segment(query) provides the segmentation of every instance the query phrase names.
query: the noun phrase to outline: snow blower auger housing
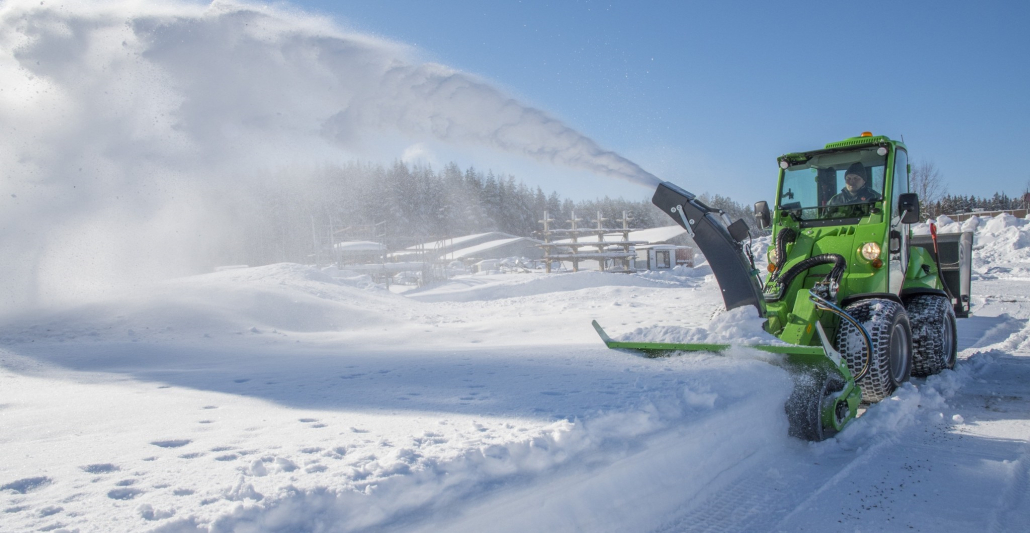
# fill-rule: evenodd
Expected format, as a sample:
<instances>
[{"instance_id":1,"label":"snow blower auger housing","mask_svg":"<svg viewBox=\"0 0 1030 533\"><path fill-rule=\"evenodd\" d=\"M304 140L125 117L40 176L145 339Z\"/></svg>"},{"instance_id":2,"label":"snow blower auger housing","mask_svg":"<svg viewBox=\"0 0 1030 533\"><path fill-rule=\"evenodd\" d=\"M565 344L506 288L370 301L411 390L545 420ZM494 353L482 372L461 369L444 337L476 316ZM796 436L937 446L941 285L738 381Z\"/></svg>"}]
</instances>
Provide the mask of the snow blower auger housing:
<instances>
[{"instance_id":1,"label":"snow blower auger housing","mask_svg":"<svg viewBox=\"0 0 1030 533\"><path fill-rule=\"evenodd\" d=\"M940 262L932 248L912 243L909 225L919 221L919 199L909 191L909 166L906 146L900 142L867 132L817 150L787 154L778 158L780 170L773 209L764 200L754 205L759 224L772 230L767 276L763 284L750 253L750 233L743 219L731 223L725 214L702 203L694 195L670 183L659 184L652 202L687 230L710 264L728 309L751 305L765 318L765 330L787 344L751 345L760 350L784 355L783 364L795 377L795 388L786 406L792 436L818 441L842 429L856 414L860 402L871 403L884 399L912 375L928 375L956 365L956 309L961 317L968 311L969 283L950 287L942 281ZM652 357L682 351L723 351L727 345L624 342L611 339L595 321L595 328L610 348L635 350Z\"/></svg>"}]
</instances>

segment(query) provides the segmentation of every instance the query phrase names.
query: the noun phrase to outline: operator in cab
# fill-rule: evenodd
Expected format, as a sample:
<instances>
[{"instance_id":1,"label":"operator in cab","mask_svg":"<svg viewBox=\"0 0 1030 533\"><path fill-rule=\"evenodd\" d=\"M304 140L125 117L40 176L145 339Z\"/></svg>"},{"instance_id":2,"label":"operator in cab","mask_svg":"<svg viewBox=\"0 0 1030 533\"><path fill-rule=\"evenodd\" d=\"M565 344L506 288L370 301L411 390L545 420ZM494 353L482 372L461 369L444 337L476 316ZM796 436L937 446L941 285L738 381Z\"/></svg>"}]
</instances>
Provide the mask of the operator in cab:
<instances>
[{"instance_id":1,"label":"operator in cab","mask_svg":"<svg viewBox=\"0 0 1030 533\"><path fill-rule=\"evenodd\" d=\"M877 201L881 199L881 195L874 191L868 184L867 173L865 167L859 162L851 164L845 173L845 186L839 193L835 195L829 200L828 205L864 204Z\"/></svg>"}]
</instances>

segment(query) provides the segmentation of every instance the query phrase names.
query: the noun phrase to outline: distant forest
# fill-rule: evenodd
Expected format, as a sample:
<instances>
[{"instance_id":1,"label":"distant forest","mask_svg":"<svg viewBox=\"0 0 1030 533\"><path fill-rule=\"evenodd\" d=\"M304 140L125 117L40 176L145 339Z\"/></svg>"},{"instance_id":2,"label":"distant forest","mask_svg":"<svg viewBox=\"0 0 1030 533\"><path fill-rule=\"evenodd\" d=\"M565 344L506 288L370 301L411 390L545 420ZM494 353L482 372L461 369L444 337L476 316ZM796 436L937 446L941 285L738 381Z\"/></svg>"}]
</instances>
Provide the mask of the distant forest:
<instances>
[{"instance_id":1,"label":"distant forest","mask_svg":"<svg viewBox=\"0 0 1030 533\"><path fill-rule=\"evenodd\" d=\"M258 182L247 201L236 202L230 211L232 235L219 255L222 262L256 265L284 262L310 263L329 260L332 242L366 240L384 243L390 251L421 243L496 230L518 236L538 237L544 212L548 212L554 228L568 228L574 210L581 227L595 226L598 211L605 218L604 227L620 227L624 210L629 215L631 228L644 229L675 224L669 217L652 205L646 192L639 199L605 198L575 201L537 187L531 188L511 175L460 167L451 162L438 172L428 166L396 162L390 166L362 163L326 167L314 172L286 172ZM922 205L924 217L984 210L1025 208L1023 195L1015 199L998 192L990 198L945 195ZM727 212L732 221L743 217L755 236L766 233L758 229L750 207L726 197L702 195L701 200Z\"/></svg>"},{"instance_id":2,"label":"distant forest","mask_svg":"<svg viewBox=\"0 0 1030 533\"><path fill-rule=\"evenodd\" d=\"M392 251L425 242L496 230L518 236L538 237L545 210L554 221L551 227L567 229L574 210L580 227L595 226L598 211L605 218L604 227L620 227L624 210L630 217L630 227L643 229L675 224L669 217L651 204L648 193L635 200L605 198L575 201L537 187L531 188L511 175L480 171L471 167L463 171L453 162L438 172L429 167L396 162L390 166L357 163L324 168L301 179L294 174L269 180L252 202L240 203L231 214L235 230L222 260L254 265L287 261L307 263L328 259L332 241L367 240L381 242ZM701 196L707 204L725 210L733 220L744 218L758 234L751 209L722 196Z\"/></svg>"},{"instance_id":3,"label":"distant forest","mask_svg":"<svg viewBox=\"0 0 1030 533\"><path fill-rule=\"evenodd\" d=\"M989 211L1023 209L1028 207L1028 200L1030 200L1030 190L1016 198L1012 198L1003 193L996 193L991 197L962 196L946 195L937 201L923 205L924 217L935 217L942 214L950 215L973 212L975 210Z\"/></svg>"}]
</instances>

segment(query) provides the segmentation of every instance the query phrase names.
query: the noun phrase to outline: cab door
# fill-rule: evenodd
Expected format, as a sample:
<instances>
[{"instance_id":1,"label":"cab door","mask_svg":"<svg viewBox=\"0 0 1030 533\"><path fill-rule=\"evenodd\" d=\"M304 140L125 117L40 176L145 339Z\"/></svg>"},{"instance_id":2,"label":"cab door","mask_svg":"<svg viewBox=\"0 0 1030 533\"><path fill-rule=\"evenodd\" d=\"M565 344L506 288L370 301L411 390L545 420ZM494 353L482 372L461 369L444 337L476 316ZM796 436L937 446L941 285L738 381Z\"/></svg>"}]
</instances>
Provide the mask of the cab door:
<instances>
[{"instance_id":1,"label":"cab door","mask_svg":"<svg viewBox=\"0 0 1030 533\"><path fill-rule=\"evenodd\" d=\"M907 152L901 148L896 148L894 156L893 175L891 186L890 212L891 214L889 230L888 246L889 250L896 247L895 243L900 243L900 249L896 252L889 251L888 267L889 271L888 276L889 292L899 295L903 285L909 262L909 224L901 224L901 214L898 208L898 199L901 194L909 192L909 168Z\"/></svg>"}]
</instances>

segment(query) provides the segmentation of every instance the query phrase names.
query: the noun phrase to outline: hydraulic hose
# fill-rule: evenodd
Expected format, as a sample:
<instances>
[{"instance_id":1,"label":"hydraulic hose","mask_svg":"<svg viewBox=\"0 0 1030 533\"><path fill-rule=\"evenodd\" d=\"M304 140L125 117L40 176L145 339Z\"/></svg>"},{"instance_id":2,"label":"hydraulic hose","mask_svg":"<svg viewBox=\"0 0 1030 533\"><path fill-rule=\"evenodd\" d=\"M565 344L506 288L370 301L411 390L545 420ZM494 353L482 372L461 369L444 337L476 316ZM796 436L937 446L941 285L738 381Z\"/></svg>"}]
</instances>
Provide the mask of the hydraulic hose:
<instances>
[{"instance_id":1,"label":"hydraulic hose","mask_svg":"<svg viewBox=\"0 0 1030 533\"><path fill-rule=\"evenodd\" d=\"M814 294L810 294L810 298L816 305L818 309L828 311L839 316L841 319L846 320L858 329L862 335L866 348L865 364L861 370L854 378L856 382L863 378L868 372L871 366L873 352L871 336L863 325L849 315L846 311L824 299Z\"/></svg>"},{"instance_id":2,"label":"hydraulic hose","mask_svg":"<svg viewBox=\"0 0 1030 533\"><path fill-rule=\"evenodd\" d=\"M809 269L820 265L834 263L834 268L825 276L824 281L839 284L841 278L846 268L846 259L842 256L838 254L822 254L808 258L797 263L773 281L779 286L778 292L774 295L765 297L767 301L776 301L782 298L787 287L789 286L796 276Z\"/></svg>"},{"instance_id":3,"label":"hydraulic hose","mask_svg":"<svg viewBox=\"0 0 1030 533\"><path fill-rule=\"evenodd\" d=\"M783 227L777 235L776 240L776 261L773 263L776 269L769 280L770 284L779 278L782 271L782 267L786 260L786 245L796 241L797 234L795 230L788 227Z\"/></svg>"}]
</instances>

